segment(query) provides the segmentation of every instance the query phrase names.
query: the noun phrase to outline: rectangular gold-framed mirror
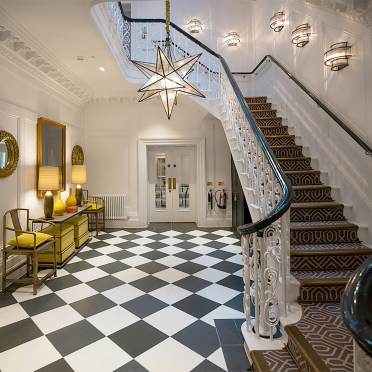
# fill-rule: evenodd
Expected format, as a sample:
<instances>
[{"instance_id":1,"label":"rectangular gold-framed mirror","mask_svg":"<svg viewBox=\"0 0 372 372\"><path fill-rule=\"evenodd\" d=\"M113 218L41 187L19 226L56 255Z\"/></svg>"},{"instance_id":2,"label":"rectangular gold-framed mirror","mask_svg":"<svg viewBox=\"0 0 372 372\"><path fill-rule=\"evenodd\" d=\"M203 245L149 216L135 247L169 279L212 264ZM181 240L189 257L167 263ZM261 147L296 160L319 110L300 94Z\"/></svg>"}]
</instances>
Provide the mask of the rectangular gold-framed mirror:
<instances>
[{"instance_id":1,"label":"rectangular gold-framed mirror","mask_svg":"<svg viewBox=\"0 0 372 372\"><path fill-rule=\"evenodd\" d=\"M42 197L44 192L40 192L38 183L39 177L39 168L42 166L58 167L59 171L59 185L60 191L64 191L66 188L66 127L62 124L40 116L37 121L37 172L36 176L38 197Z\"/></svg>"}]
</instances>

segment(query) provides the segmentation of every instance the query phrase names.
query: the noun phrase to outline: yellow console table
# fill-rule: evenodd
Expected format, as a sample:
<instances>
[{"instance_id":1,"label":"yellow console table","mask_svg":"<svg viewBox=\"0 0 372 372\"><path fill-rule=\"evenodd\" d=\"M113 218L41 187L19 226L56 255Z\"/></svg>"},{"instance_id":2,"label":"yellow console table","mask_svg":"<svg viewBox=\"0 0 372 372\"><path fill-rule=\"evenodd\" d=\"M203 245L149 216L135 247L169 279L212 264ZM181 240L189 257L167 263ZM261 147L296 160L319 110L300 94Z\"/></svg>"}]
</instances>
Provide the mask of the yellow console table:
<instances>
[{"instance_id":1,"label":"yellow console table","mask_svg":"<svg viewBox=\"0 0 372 372\"><path fill-rule=\"evenodd\" d=\"M59 268L63 267L89 240L88 223L88 217L80 215L92 206L88 204L78 208L77 212L71 213L66 213L62 216L55 216L49 221L54 223L56 227L47 228L42 231L48 234L52 228L56 239L56 246L57 264ZM39 255L40 266L43 264L51 264L53 259L52 252L47 251Z\"/></svg>"}]
</instances>

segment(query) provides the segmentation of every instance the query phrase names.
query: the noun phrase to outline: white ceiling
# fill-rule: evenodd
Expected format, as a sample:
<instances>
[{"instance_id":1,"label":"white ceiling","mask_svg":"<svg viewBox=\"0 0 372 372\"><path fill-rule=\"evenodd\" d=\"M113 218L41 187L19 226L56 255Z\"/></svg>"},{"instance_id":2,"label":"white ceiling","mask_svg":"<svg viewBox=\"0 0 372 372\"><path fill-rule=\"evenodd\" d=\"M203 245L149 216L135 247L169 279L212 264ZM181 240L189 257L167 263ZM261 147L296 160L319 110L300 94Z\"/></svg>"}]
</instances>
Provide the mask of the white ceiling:
<instances>
[{"instance_id":1,"label":"white ceiling","mask_svg":"<svg viewBox=\"0 0 372 372\"><path fill-rule=\"evenodd\" d=\"M108 47L95 24L90 13L92 0L1 0L0 4L15 21L20 24L74 74L82 81L91 88L96 97L106 97L135 95L136 91L134 86L124 80ZM76 56L82 56L86 59L82 62L77 61ZM101 66L105 68L105 72L98 71Z\"/></svg>"}]
</instances>

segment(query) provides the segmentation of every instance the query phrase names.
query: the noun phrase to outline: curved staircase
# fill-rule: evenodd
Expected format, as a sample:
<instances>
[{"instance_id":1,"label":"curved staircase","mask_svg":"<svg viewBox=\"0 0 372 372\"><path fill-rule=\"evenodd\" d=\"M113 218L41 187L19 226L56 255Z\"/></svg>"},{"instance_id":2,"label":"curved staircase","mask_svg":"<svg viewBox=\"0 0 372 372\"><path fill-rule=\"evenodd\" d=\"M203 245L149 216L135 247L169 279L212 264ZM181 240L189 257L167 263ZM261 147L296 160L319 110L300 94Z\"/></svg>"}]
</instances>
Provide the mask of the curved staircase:
<instances>
[{"instance_id":1,"label":"curved staircase","mask_svg":"<svg viewBox=\"0 0 372 372\"><path fill-rule=\"evenodd\" d=\"M331 187L323 184L320 172L312 168L312 159L303 155L303 147L295 143L295 135L289 133L288 128L266 97L248 97L246 101L268 143L293 186L294 196L290 211L290 232L291 248L290 252L291 274L300 282L300 293L297 301L302 304L302 320L295 325L286 326L285 330L288 336L288 342L285 349L272 351L252 351L251 355L254 371L269 372L314 371L318 372L335 371L353 371L353 356L352 337L343 324L339 303L345 286L354 271L371 254L372 250L362 244L357 237L358 226L348 222L344 215L344 205L333 200Z\"/></svg>"}]
</instances>

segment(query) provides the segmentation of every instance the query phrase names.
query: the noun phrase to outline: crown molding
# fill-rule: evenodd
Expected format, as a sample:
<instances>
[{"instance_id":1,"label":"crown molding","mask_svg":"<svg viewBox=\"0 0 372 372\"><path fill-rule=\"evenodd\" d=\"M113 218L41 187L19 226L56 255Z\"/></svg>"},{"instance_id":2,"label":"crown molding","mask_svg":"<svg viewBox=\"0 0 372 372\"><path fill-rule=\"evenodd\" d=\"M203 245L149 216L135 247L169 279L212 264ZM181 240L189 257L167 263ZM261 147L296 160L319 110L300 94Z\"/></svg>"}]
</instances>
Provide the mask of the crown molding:
<instances>
[{"instance_id":1,"label":"crown molding","mask_svg":"<svg viewBox=\"0 0 372 372\"><path fill-rule=\"evenodd\" d=\"M91 100L93 96L91 89L82 82L52 55L43 45L30 35L28 31L20 25L15 22L4 9L0 7L0 54L3 58L7 59L14 70L20 69L34 80L36 79L40 84L46 86L58 95L62 97L69 102L75 105L81 106Z\"/></svg>"}]
</instances>

